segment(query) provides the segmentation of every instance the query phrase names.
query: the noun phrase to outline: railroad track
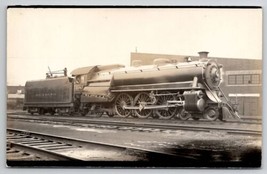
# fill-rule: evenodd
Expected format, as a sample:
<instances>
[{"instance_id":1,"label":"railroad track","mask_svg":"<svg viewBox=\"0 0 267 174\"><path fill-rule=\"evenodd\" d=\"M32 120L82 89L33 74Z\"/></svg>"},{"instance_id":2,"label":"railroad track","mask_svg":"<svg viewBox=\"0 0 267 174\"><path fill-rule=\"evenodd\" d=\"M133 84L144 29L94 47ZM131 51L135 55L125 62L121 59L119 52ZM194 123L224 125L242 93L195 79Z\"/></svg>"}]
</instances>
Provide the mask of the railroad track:
<instances>
[{"instance_id":1,"label":"railroad track","mask_svg":"<svg viewBox=\"0 0 267 174\"><path fill-rule=\"evenodd\" d=\"M247 124L262 124L262 119L259 117L252 117L244 116L240 118L242 119L227 119L227 120L222 122L222 121L219 120L215 121L211 121L203 119L195 121L190 119L185 121L178 119L162 120L164 119L154 119L148 118L140 119L140 120L152 122L158 123L156 122L173 123L184 123L197 124L201 123L206 124L223 124L228 123ZM101 116L103 117L93 116L82 116L78 115L70 116L61 116L41 115L37 115L34 117L55 117L68 118L72 117L77 118L99 119L108 119L116 121L126 120L129 121L133 120L133 121L138 119L140 118L136 118L130 117L124 118L113 116L115 117L110 118L106 115ZM12 115L16 116L17 115L32 116L25 112L9 112L8 115Z\"/></svg>"},{"instance_id":2,"label":"railroad track","mask_svg":"<svg viewBox=\"0 0 267 174\"><path fill-rule=\"evenodd\" d=\"M36 160L44 160L77 161L148 161L151 163L164 159L164 161L176 161L193 162L197 160L197 158L189 155L183 154L165 152L146 149L123 146L99 142L76 139L68 137L59 136L23 130L7 128L7 161Z\"/></svg>"},{"instance_id":3,"label":"railroad track","mask_svg":"<svg viewBox=\"0 0 267 174\"><path fill-rule=\"evenodd\" d=\"M108 129L112 128L121 130L144 131L165 130L175 130L198 131L202 131L206 132L215 131L223 131L227 133L233 134L250 135L254 135L261 136L262 132L259 128L253 129L247 127L243 128L236 128L231 125L227 125L220 122L220 125L216 124L201 125L201 124L188 124L182 123L184 124L162 123L155 123L141 122L127 121L129 122L121 121L111 121L110 119L106 120L100 120L83 118L83 119L76 118L56 117L35 117L15 116L13 115L8 117L10 119L21 119L32 120L38 122L43 122L53 124L53 122L59 124L59 123L72 125L85 127L102 128Z\"/></svg>"}]
</instances>

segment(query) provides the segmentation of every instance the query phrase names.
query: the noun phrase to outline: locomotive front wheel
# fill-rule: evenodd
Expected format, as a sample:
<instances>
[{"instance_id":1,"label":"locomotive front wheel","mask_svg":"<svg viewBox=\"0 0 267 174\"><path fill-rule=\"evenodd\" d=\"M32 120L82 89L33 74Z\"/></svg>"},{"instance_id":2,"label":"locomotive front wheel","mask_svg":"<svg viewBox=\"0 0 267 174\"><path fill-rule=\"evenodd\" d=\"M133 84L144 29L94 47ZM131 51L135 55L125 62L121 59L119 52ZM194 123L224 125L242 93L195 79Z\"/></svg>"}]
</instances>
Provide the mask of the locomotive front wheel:
<instances>
[{"instance_id":1,"label":"locomotive front wheel","mask_svg":"<svg viewBox=\"0 0 267 174\"><path fill-rule=\"evenodd\" d=\"M193 120L197 121L201 118L198 117L192 117Z\"/></svg>"},{"instance_id":2,"label":"locomotive front wheel","mask_svg":"<svg viewBox=\"0 0 267 174\"><path fill-rule=\"evenodd\" d=\"M153 111L150 109L143 109L142 107L146 106L145 105L145 103L150 103L152 102L150 97L149 94L145 93L140 93L135 97L134 102L134 106L137 106L141 109L138 109L134 110L135 113L138 118L146 118L150 117Z\"/></svg>"},{"instance_id":3,"label":"locomotive front wheel","mask_svg":"<svg viewBox=\"0 0 267 174\"><path fill-rule=\"evenodd\" d=\"M160 109L156 110L156 113L160 119L170 119L176 115L177 111L177 107L170 107L168 108ZM168 95L168 93L161 93L163 94L167 94L165 95L159 96L157 99L157 105L167 105L167 101L171 101L176 99L176 97L172 95Z\"/></svg>"},{"instance_id":4,"label":"locomotive front wheel","mask_svg":"<svg viewBox=\"0 0 267 174\"><path fill-rule=\"evenodd\" d=\"M219 116L219 112L218 109L211 107L207 108L204 112L204 118L209 119L207 120L213 121L217 120Z\"/></svg>"},{"instance_id":5,"label":"locomotive front wheel","mask_svg":"<svg viewBox=\"0 0 267 174\"><path fill-rule=\"evenodd\" d=\"M178 111L177 117L184 121L188 120L191 116L191 114L187 112L182 108Z\"/></svg>"},{"instance_id":6,"label":"locomotive front wheel","mask_svg":"<svg viewBox=\"0 0 267 174\"><path fill-rule=\"evenodd\" d=\"M121 93L123 94L119 94L116 99L115 104L115 110L117 114L121 117L126 117L130 116L131 112L131 110L129 109L125 109L126 106L133 106L133 98L129 95L125 93Z\"/></svg>"}]
</instances>

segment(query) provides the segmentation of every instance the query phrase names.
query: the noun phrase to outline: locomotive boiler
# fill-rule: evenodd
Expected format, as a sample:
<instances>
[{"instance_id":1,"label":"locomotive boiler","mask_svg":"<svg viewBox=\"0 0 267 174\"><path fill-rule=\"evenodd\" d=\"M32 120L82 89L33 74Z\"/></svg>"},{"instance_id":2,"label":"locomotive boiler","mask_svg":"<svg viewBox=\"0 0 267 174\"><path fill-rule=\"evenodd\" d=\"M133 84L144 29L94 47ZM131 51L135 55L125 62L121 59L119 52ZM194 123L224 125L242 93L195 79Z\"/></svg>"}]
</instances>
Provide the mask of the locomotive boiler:
<instances>
[{"instance_id":1,"label":"locomotive boiler","mask_svg":"<svg viewBox=\"0 0 267 174\"><path fill-rule=\"evenodd\" d=\"M69 100L72 105L64 108L75 112L79 112L83 115L90 113L100 116L104 113L111 117L115 115L122 117L127 117L129 116L141 118L146 118L150 117L164 119L168 119L175 117L184 120L191 118L195 120L202 118L213 120L219 119L222 120L230 116L238 117L237 113L222 91L219 87L222 81L223 66L205 56L201 56L198 61L191 61L189 60L185 62L173 63L165 59L161 59L155 60L153 65L126 67L118 64L99 66L92 66L75 69L71 73L74 81L69 81L73 86L72 101ZM60 111L62 107L52 109L56 112ZM44 110L52 110L49 106ZM201 54L207 55L207 52L201 52ZM34 109L40 110L40 108L36 107Z\"/></svg>"}]
</instances>

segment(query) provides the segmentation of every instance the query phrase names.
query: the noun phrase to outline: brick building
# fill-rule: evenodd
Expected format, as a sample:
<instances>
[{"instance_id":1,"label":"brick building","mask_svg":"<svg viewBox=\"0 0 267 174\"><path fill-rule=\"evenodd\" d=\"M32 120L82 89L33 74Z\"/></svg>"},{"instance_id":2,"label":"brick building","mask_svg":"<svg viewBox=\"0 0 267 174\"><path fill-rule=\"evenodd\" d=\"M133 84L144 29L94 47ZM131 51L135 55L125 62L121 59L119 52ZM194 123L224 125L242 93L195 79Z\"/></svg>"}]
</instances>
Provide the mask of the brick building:
<instances>
[{"instance_id":1,"label":"brick building","mask_svg":"<svg viewBox=\"0 0 267 174\"><path fill-rule=\"evenodd\" d=\"M22 109L23 105L24 95L25 90L24 86L7 86L7 109Z\"/></svg>"}]
</instances>

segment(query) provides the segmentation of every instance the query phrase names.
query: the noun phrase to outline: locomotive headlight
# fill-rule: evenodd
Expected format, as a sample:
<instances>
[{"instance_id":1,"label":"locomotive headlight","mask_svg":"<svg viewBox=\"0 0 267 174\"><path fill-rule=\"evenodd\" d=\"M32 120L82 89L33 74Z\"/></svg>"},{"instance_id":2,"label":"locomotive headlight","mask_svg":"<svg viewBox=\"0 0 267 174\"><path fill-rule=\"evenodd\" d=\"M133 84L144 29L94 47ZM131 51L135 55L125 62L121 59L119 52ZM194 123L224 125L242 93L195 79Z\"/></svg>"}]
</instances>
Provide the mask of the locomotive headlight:
<instances>
[{"instance_id":1,"label":"locomotive headlight","mask_svg":"<svg viewBox=\"0 0 267 174\"><path fill-rule=\"evenodd\" d=\"M213 67L211 70L211 75L210 73L211 79L212 81L216 83L220 81L220 75L219 71L217 67Z\"/></svg>"}]
</instances>

